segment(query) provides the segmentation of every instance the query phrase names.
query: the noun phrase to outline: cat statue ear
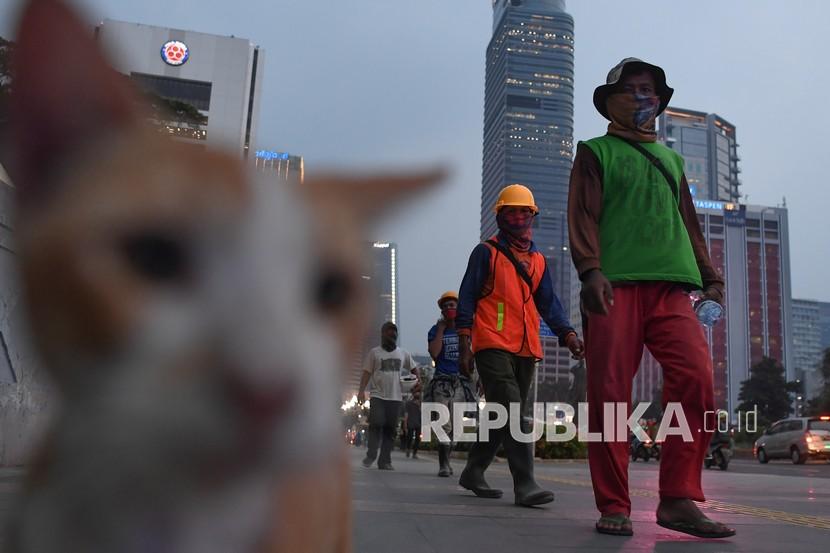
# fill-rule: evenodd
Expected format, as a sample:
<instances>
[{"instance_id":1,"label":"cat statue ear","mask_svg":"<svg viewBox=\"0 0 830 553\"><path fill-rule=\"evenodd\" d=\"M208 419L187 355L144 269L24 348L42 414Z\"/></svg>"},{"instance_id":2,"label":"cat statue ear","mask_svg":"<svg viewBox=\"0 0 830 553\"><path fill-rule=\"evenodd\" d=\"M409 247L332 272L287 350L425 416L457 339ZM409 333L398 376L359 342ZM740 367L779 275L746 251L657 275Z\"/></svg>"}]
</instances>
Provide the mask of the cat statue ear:
<instances>
[{"instance_id":1,"label":"cat statue ear","mask_svg":"<svg viewBox=\"0 0 830 553\"><path fill-rule=\"evenodd\" d=\"M301 189L310 199L312 205L323 207L330 216L353 216L363 225L386 214L394 205L400 205L408 198L415 196L431 186L443 180L446 176L446 171L440 167L424 171L407 173L356 175L343 176L335 174L311 176L302 184Z\"/></svg>"},{"instance_id":2,"label":"cat statue ear","mask_svg":"<svg viewBox=\"0 0 830 553\"><path fill-rule=\"evenodd\" d=\"M141 119L139 97L130 86L127 78L111 68L100 51L93 37L93 28L81 21L72 9L59 0L30 0L22 12L12 61L13 91L10 102L11 139L16 147L8 170L24 204L32 197L41 195L49 183L49 176L70 153L111 131L123 131L124 127L137 126Z\"/></svg>"}]
</instances>

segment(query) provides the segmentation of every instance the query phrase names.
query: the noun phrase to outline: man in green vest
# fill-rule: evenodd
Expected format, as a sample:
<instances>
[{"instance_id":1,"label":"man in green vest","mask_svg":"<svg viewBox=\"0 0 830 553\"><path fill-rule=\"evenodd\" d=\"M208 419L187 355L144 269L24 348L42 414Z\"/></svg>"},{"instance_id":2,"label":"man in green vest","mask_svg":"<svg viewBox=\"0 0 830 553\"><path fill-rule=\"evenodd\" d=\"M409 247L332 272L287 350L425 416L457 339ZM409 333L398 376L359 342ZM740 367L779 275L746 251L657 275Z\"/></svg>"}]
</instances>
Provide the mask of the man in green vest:
<instances>
[{"instance_id":1,"label":"man in green vest","mask_svg":"<svg viewBox=\"0 0 830 553\"><path fill-rule=\"evenodd\" d=\"M604 431L604 403L627 403L631 412L632 383L645 345L663 368L663 402L679 402L691 433L686 436L670 435L665 439L660 464L660 500L656 515L660 526L699 537L720 538L734 535L734 530L705 517L694 502L705 500L701 485L701 468L710 438L704 419L706 412L714 412L712 363L706 339L690 301L690 291L701 290L703 297L722 303L724 281L712 266L683 171L683 158L673 150L656 142L655 119L667 106L674 90L667 86L664 70L635 58L626 58L609 72L606 84L595 89L594 106L610 123L606 135L579 143L571 175L569 202L569 229L572 257L581 280L588 384L589 432ZM599 533L631 536L627 436L616 436L589 443L589 462L597 507L601 516L595 527ZM662 421L679 427L680 421Z\"/></svg>"}]
</instances>

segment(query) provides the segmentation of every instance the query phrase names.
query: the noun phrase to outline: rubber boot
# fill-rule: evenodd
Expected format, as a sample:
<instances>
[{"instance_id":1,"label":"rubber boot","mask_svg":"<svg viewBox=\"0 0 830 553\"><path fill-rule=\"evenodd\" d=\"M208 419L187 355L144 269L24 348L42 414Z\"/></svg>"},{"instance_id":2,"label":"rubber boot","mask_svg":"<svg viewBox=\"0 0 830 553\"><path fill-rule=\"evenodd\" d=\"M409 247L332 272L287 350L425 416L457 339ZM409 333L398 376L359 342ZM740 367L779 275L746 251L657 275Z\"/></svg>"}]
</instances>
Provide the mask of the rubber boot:
<instances>
[{"instance_id":1,"label":"rubber boot","mask_svg":"<svg viewBox=\"0 0 830 553\"><path fill-rule=\"evenodd\" d=\"M520 443L508 435L504 443L510 470L514 483L515 505L532 506L544 504L554 501L554 492L542 489L535 480L533 473L533 443Z\"/></svg>"},{"instance_id":2,"label":"rubber boot","mask_svg":"<svg viewBox=\"0 0 830 553\"><path fill-rule=\"evenodd\" d=\"M491 488L484 478L484 472L492 461L501 443L501 439L496 435L492 435L491 440L487 442L478 442L474 443L470 450L465 468L462 472L459 481L460 486L473 492L476 496L484 498L501 498L504 492L500 489Z\"/></svg>"},{"instance_id":3,"label":"rubber boot","mask_svg":"<svg viewBox=\"0 0 830 553\"><path fill-rule=\"evenodd\" d=\"M446 444L439 444L438 448L439 462L439 468L438 477L449 477L451 473L449 465L449 456L450 446Z\"/></svg>"},{"instance_id":4,"label":"rubber boot","mask_svg":"<svg viewBox=\"0 0 830 553\"><path fill-rule=\"evenodd\" d=\"M451 463L451 458L452 460L451 454L453 449L453 445L451 442L448 446L447 457L447 466L449 470L449 474L453 476L454 472Z\"/></svg>"}]
</instances>

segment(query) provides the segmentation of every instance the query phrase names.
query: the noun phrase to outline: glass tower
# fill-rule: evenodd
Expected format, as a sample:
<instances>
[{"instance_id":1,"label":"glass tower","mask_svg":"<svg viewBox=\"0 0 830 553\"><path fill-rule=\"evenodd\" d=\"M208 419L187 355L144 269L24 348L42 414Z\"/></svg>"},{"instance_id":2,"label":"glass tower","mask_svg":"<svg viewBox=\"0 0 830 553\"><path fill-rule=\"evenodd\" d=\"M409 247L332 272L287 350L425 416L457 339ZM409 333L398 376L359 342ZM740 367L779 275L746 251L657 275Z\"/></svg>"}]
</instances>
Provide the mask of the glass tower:
<instances>
[{"instance_id":1,"label":"glass tower","mask_svg":"<svg viewBox=\"0 0 830 553\"><path fill-rule=\"evenodd\" d=\"M578 323L571 291L576 281L567 245L567 200L573 145L574 20L565 10L565 0L493 0L494 18L493 34L487 49L486 62L481 219L481 239L488 239L497 229L492 209L501 188L509 184L521 182L532 190L540 212L534 223L534 241L548 261L557 293L573 323ZM557 380L566 376L571 365L567 351L556 346L556 338L543 338L545 359L540 366L541 378Z\"/></svg>"},{"instance_id":2,"label":"glass tower","mask_svg":"<svg viewBox=\"0 0 830 553\"><path fill-rule=\"evenodd\" d=\"M685 158L685 172L692 195L698 199L738 202L741 195L740 190L741 182L739 178L740 168L738 164L740 158L737 152L736 127L718 115L669 106L658 118L658 140L675 150Z\"/></svg>"}]
</instances>

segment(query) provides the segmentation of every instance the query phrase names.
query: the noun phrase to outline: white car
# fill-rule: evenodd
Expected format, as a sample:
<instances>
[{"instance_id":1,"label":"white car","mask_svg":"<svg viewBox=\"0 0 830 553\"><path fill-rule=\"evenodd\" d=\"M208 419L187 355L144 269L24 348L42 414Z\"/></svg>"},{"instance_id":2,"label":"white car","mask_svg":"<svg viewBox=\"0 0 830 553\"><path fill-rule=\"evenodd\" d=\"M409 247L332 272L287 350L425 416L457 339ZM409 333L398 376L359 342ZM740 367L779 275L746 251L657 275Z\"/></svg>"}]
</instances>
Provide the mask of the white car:
<instances>
[{"instance_id":1,"label":"white car","mask_svg":"<svg viewBox=\"0 0 830 553\"><path fill-rule=\"evenodd\" d=\"M830 459L830 416L791 418L778 421L771 425L756 441L753 447L753 453L760 463L767 463L770 459L781 458L789 458L795 464L802 464L809 458L817 458Z\"/></svg>"}]
</instances>

